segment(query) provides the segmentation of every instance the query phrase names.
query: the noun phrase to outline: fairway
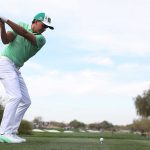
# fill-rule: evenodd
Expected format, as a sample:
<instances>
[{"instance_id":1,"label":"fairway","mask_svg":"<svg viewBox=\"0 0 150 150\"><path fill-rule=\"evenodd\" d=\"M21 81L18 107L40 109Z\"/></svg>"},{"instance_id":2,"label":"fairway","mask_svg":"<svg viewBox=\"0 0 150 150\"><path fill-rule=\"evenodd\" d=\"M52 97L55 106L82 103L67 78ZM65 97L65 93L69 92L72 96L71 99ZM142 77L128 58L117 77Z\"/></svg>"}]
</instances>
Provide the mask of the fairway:
<instances>
[{"instance_id":1,"label":"fairway","mask_svg":"<svg viewBox=\"0 0 150 150\"><path fill-rule=\"evenodd\" d=\"M149 150L150 148L150 141L148 140L122 139L105 139L104 143L102 144L101 145L98 138L89 138L83 137L85 138L75 137L61 137L61 138L56 136L54 137L44 137L38 136L40 137L31 136L29 137L27 137L27 141L26 143L18 144L12 144L0 143L0 150L17 150L15 149L22 150Z\"/></svg>"}]
</instances>

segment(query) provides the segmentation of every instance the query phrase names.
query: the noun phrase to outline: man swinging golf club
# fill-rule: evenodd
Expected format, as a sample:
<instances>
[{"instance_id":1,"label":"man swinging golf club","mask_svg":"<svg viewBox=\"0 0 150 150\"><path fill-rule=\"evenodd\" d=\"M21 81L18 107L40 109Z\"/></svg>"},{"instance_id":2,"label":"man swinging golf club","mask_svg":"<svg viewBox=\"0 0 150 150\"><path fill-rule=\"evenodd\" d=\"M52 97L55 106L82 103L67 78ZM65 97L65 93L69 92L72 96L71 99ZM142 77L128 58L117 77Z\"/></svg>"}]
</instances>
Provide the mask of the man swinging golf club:
<instances>
[{"instance_id":1,"label":"man swinging golf club","mask_svg":"<svg viewBox=\"0 0 150 150\"><path fill-rule=\"evenodd\" d=\"M19 126L24 115L29 106L30 106L31 102L26 85L20 71L19 72L19 68L23 66L25 62L37 53L43 46L46 42L45 38L42 34L47 28L54 29L50 24L51 22L51 18L49 17L44 13L38 13L34 18L31 25L25 24L27 23L22 23L22 22L18 24L15 23L9 19L7 19L2 16L0 16L0 21L1 39L3 44L7 44L7 45L0 55L0 81L1 81L8 96L8 101L6 104L3 115L0 128L0 142L13 143L21 143L26 141L26 139L22 138L17 135ZM6 24L11 27L12 30L6 32L5 25Z\"/></svg>"}]
</instances>

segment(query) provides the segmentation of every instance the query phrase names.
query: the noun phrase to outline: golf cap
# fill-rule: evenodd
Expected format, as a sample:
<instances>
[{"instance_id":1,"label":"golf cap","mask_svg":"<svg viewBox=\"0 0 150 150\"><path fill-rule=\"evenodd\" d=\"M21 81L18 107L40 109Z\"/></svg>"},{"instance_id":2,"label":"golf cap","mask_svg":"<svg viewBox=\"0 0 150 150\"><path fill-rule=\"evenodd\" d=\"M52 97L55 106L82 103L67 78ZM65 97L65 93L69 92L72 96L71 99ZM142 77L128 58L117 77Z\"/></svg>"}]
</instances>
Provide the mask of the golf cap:
<instances>
[{"instance_id":1,"label":"golf cap","mask_svg":"<svg viewBox=\"0 0 150 150\"><path fill-rule=\"evenodd\" d=\"M44 13L39 13L33 18L36 20L38 20L42 22L52 30L55 28L51 26L50 27L51 22L51 18Z\"/></svg>"}]
</instances>

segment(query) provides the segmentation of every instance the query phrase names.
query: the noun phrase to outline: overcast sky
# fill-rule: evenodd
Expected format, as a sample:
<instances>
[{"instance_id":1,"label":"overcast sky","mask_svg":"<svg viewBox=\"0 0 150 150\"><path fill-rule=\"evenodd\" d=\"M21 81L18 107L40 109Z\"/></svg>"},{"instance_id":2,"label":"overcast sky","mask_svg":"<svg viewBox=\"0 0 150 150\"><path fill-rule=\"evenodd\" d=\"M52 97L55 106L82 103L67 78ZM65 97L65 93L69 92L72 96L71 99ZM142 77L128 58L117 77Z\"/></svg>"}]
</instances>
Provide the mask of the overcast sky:
<instances>
[{"instance_id":1,"label":"overcast sky","mask_svg":"<svg viewBox=\"0 0 150 150\"><path fill-rule=\"evenodd\" d=\"M25 115L24 119L31 120L35 117L40 116L46 121L58 121L69 122L75 119L86 123L99 122L106 120L114 124L128 124L138 117L135 110L134 103L134 99L138 94L142 95L143 91L149 89L150 81L150 9L150 0L25 0L6 0L1 2L0 15L16 22L24 22L31 24L33 17L40 12L45 12L52 18L52 24L55 28L54 32L47 30L44 34L47 40L46 44L40 52L34 57L29 60L21 69L22 74L27 84L32 101L32 104ZM2 86L0 89L0 95L5 94ZM4 46L0 41L0 50L3 50Z\"/></svg>"}]
</instances>

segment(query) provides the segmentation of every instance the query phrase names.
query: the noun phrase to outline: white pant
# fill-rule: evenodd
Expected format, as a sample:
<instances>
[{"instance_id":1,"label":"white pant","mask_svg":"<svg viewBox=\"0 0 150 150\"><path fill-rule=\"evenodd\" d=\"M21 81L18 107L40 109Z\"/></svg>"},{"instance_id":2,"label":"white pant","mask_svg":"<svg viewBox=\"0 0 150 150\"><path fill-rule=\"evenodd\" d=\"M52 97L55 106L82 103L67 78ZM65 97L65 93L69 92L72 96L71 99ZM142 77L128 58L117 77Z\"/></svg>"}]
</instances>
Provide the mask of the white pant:
<instances>
[{"instance_id":1,"label":"white pant","mask_svg":"<svg viewBox=\"0 0 150 150\"><path fill-rule=\"evenodd\" d=\"M29 106L30 106L31 102L26 85L22 77L20 72L12 61L6 57L0 56L0 81L1 81L8 96L8 100L5 106L3 117L1 123L0 130L0 134L6 134L17 133L22 119L25 113Z\"/></svg>"}]
</instances>

